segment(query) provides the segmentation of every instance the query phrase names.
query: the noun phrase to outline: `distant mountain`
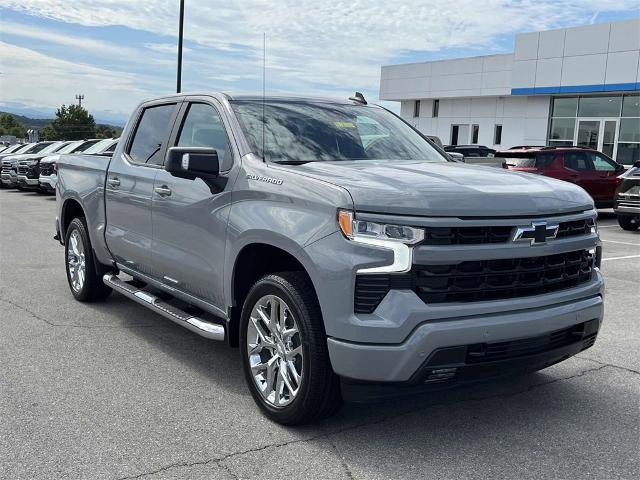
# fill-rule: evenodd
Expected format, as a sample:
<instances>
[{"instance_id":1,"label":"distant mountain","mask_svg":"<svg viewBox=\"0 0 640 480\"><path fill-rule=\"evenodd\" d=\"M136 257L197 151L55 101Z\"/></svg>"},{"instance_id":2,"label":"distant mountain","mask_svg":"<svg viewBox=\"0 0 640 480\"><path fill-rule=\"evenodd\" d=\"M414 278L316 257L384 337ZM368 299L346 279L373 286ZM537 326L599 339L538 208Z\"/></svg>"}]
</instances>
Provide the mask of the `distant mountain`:
<instances>
[{"instance_id":1,"label":"distant mountain","mask_svg":"<svg viewBox=\"0 0 640 480\"><path fill-rule=\"evenodd\" d=\"M30 107L21 103L13 102L0 102L0 111L13 114L20 121L26 125L28 123L18 118L18 116L33 120L46 120L45 125L55 117L55 110L50 110ZM128 118L120 113L109 111L98 111L96 112L91 112L97 124L102 124L115 127L124 127Z\"/></svg>"},{"instance_id":2,"label":"distant mountain","mask_svg":"<svg viewBox=\"0 0 640 480\"><path fill-rule=\"evenodd\" d=\"M28 129L39 129L44 127L52 121L52 118L31 118L26 116L20 115L10 112L5 112L0 109L0 114L4 113L8 113L14 116L15 119L22 124Z\"/></svg>"}]
</instances>

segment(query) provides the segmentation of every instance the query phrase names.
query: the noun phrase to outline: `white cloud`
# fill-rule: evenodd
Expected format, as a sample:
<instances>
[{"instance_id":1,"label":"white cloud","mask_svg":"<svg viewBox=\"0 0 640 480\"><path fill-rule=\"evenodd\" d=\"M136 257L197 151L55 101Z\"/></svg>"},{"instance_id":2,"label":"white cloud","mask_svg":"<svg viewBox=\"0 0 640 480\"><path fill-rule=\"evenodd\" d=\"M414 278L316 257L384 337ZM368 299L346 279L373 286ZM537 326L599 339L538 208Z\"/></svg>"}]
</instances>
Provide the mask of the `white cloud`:
<instances>
[{"instance_id":1,"label":"white cloud","mask_svg":"<svg viewBox=\"0 0 640 480\"><path fill-rule=\"evenodd\" d=\"M150 91L157 90L157 86L147 82L140 76L52 58L34 51L0 41L0 49L2 53L2 67L1 82L2 100L20 103L32 107L54 107L64 103L73 103L75 93L84 93L86 97L86 105L90 110L97 109L127 115L134 106L148 96Z\"/></svg>"},{"instance_id":2,"label":"white cloud","mask_svg":"<svg viewBox=\"0 0 640 480\"><path fill-rule=\"evenodd\" d=\"M205 2L186 2L185 37L195 47L185 53L185 84L200 88L220 88L234 90L233 81L255 81L255 90L261 90L262 34L267 34L267 91L286 90L315 94L329 92L339 95L356 90L378 92L380 65L392 62L402 53L460 48L483 54L495 50L497 38L517 32L589 23L595 12L637 11L637 0L430 0L385 1L381 0L278 0L212 0ZM98 2L91 0L0 0L0 5L34 15L87 26L122 26L175 38L177 34L178 2L171 0L144 2L121 0ZM172 73L175 44L164 39L160 42L139 45L137 51L140 56L129 56L132 60L164 67ZM71 39L74 44L86 39Z\"/></svg>"}]
</instances>

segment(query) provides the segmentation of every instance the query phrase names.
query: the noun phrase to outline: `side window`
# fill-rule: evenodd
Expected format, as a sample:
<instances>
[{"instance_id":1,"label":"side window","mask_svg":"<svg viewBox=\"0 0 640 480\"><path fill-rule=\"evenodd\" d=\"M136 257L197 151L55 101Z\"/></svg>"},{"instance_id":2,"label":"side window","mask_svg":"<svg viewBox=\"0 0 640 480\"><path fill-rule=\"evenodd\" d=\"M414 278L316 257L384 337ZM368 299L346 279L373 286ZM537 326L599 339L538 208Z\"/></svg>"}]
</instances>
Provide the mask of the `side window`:
<instances>
[{"instance_id":1,"label":"side window","mask_svg":"<svg viewBox=\"0 0 640 480\"><path fill-rule=\"evenodd\" d=\"M540 153L536 155L536 167L541 168L547 167L551 166L554 160L554 154L550 153Z\"/></svg>"},{"instance_id":2,"label":"side window","mask_svg":"<svg viewBox=\"0 0 640 480\"><path fill-rule=\"evenodd\" d=\"M584 152L566 152L564 162L565 167L571 169L580 171L591 170L591 166Z\"/></svg>"},{"instance_id":3,"label":"side window","mask_svg":"<svg viewBox=\"0 0 640 480\"><path fill-rule=\"evenodd\" d=\"M151 107L145 109L138 124L132 141L130 145L128 154L135 163L160 165L164 162L161 153L163 143L167 140L172 126L171 121L173 117L176 106L175 104L170 104Z\"/></svg>"},{"instance_id":4,"label":"side window","mask_svg":"<svg viewBox=\"0 0 640 480\"><path fill-rule=\"evenodd\" d=\"M189 106L188 111L182 126L176 146L183 147L202 147L216 149L221 170L227 170L231 165L231 156L228 138L223 123L217 110L208 104L194 103Z\"/></svg>"},{"instance_id":5,"label":"side window","mask_svg":"<svg viewBox=\"0 0 640 480\"><path fill-rule=\"evenodd\" d=\"M595 170L600 171L616 171L616 165L610 160L600 155L596 154L592 154L591 157Z\"/></svg>"}]
</instances>

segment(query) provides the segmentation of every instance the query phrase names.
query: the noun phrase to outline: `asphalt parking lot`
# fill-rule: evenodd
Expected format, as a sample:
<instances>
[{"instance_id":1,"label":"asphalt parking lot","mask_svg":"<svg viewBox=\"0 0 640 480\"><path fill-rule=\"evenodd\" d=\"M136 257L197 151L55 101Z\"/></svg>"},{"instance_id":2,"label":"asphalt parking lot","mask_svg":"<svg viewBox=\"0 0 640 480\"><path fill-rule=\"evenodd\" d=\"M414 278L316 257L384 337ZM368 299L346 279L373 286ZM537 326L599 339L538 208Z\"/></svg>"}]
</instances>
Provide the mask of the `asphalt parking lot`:
<instances>
[{"instance_id":1,"label":"asphalt parking lot","mask_svg":"<svg viewBox=\"0 0 640 480\"><path fill-rule=\"evenodd\" d=\"M599 224L604 246L603 270L607 281L606 320L594 347L567 361L527 377L374 405L346 405L337 416L316 425L289 429L272 423L260 415L245 386L237 350L199 337L115 293L103 304L80 304L69 294L63 263L63 248L52 239L55 210L54 196L0 189L0 479L74 479L335 478L358 479L417 478L502 478L623 479L638 478L640 467L640 233L620 230L611 211L602 211Z\"/></svg>"}]
</instances>

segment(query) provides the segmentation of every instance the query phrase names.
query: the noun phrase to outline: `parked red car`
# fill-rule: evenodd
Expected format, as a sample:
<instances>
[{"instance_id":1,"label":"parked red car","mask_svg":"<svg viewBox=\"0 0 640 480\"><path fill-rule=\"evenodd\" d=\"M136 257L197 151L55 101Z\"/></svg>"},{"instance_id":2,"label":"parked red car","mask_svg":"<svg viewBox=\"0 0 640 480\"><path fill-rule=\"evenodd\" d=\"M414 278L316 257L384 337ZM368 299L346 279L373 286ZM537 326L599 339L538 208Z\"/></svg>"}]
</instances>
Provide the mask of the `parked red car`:
<instances>
[{"instance_id":1,"label":"parked red car","mask_svg":"<svg viewBox=\"0 0 640 480\"><path fill-rule=\"evenodd\" d=\"M585 189L593 197L597 208L612 208L615 190L622 181L617 177L625 171L625 167L597 150L577 147L520 147L515 149L497 152L495 156L504 158L509 169L539 174L574 183Z\"/></svg>"}]
</instances>

